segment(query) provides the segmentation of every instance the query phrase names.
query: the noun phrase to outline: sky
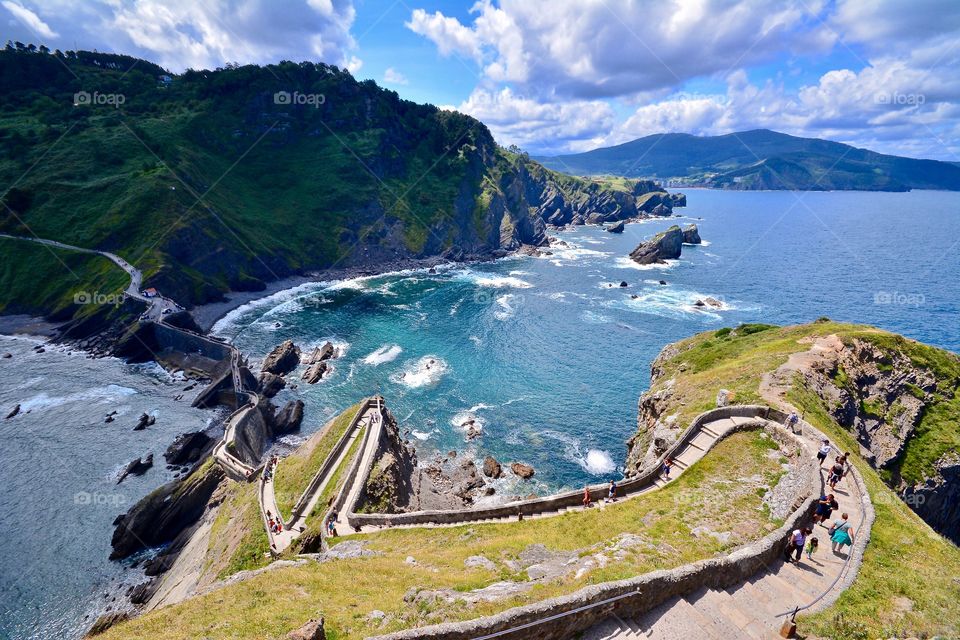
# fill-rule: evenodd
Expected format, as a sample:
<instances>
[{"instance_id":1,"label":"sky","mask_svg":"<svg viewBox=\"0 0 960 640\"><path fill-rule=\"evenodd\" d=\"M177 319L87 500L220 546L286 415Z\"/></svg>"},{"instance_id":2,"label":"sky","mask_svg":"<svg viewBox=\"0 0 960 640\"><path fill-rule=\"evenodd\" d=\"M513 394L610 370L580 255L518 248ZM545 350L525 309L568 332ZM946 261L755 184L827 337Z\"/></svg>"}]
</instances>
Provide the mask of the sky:
<instances>
[{"instance_id":1,"label":"sky","mask_svg":"<svg viewBox=\"0 0 960 640\"><path fill-rule=\"evenodd\" d=\"M462 111L483 120L501 144L515 144L536 155L579 152L666 131L713 135L764 127L795 135L827 138L891 154L960 161L960 0L487 0L459 2L447 0L0 0L2 38L63 49L96 49L147 58L175 72L240 63L312 60L335 64L398 92L404 98Z\"/></svg>"}]
</instances>

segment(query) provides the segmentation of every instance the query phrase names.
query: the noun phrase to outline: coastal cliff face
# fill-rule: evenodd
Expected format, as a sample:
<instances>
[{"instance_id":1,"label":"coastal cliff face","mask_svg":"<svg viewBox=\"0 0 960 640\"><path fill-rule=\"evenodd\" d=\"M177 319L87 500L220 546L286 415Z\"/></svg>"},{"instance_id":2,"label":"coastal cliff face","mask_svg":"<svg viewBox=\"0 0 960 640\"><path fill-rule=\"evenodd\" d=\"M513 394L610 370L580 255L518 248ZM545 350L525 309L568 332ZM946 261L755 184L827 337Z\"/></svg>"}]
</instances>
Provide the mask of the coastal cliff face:
<instances>
[{"instance_id":1,"label":"coastal cliff face","mask_svg":"<svg viewBox=\"0 0 960 640\"><path fill-rule=\"evenodd\" d=\"M848 326L836 334L821 335L814 324L806 336L796 343L796 359L773 371L750 372L770 374L781 387L810 395L842 429L849 431L859 445L858 454L878 471L884 482L931 527L955 542L960 541L960 359L955 354L870 328ZM629 476L656 460L673 443L695 413L688 405L693 394L688 377L696 376L701 368L717 362L732 363L722 376L710 381L716 386L697 401L696 407L708 408L712 396L721 386L734 385L751 365L738 363L735 351L722 359L710 350L723 350L727 340L748 340L751 334L765 329L747 326L711 332L712 338L702 337L666 346L652 364L650 389L639 399L637 431L629 441L625 473ZM761 401L755 383L739 390L738 396Z\"/></svg>"},{"instance_id":2,"label":"coastal cliff face","mask_svg":"<svg viewBox=\"0 0 960 640\"><path fill-rule=\"evenodd\" d=\"M23 163L0 168L0 177L17 184L16 217L0 219L0 230L16 235L36 235L137 259L145 283L187 306L221 299L226 291L260 291L268 281L336 267L372 271L410 265L410 261L494 257L526 245L543 245L547 226L622 220L643 214L664 215L685 202L647 181L581 179L548 170L519 151L500 148L485 125L469 116L407 101L370 81L359 81L335 66L303 62L184 72L159 91L155 74L167 73L147 61L93 51L68 56L0 50L0 75L12 109L0 118L0 127L31 130L32 136L0 139L0 148ZM126 96L121 127L118 114L72 104L75 92L94 85ZM37 306L28 294L0 291L0 306L71 317L78 309ZM48 171L23 174L23 168L45 156L49 139L59 140ZM25 261L0 255L0 266L14 271L31 268ZM276 97L295 93L316 98L308 105ZM72 299L74 282L64 282L58 299ZM48 110L36 106L51 100L64 108ZM201 193L204 215L188 215L198 204ZM122 74L115 70L136 67L136 73Z\"/></svg>"},{"instance_id":3,"label":"coastal cliff face","mask_svg":"<svg viewBox=\"0 0 960 640\"><path fill-rule=\"evenodd\" d=\"M941 352L942 358L920 359L919 348L904 341L879 343L870 340L855 339L844 341L842 345L802 371L805 386L820 396L836 422L854 434L860 446L860 453L915 512L940 533L960 544L960 455L954 447L938 447L934 441L956 435L960 418L956 411L960 365L955 356Z\"/></svg>"}]
</instances>

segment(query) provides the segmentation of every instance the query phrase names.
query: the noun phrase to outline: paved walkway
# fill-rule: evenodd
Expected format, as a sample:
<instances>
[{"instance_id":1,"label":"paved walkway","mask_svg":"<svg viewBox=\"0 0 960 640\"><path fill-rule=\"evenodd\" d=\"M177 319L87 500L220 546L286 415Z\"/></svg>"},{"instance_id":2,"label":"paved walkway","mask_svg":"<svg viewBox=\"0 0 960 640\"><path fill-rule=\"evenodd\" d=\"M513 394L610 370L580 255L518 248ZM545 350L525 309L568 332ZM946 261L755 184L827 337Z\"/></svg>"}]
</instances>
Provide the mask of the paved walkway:
<instances>
[{"instance_id":1,"label":"paved walkway","mask_svg":"<svg viewBox=\"0 0 960 640\"><path fill-rule=\"evenodd\" d=\"M612 617L586 631L582 640L629 640L643 638L662 640L697 638L720 640L739 638L772 640L780 637L778 630L786 618L779 615L796 607L811 604L815 599L835 597L844 587L848 572L857 572L858 564L846 562L850 547L838 556L832 552L827 528L815 525L813 535L819 539L819 550L809 561L804 552L800 565L789 564L780 559L743 583L727 589L702 588L688 596L675 598L636 618ZM831 521L839 518L842 513L848 513L855 537L864 533L856 530L863 515L860 488L851 474L843 479L833 491L825 483L832 455L820 473L827 493L834 493L840 507L831 517ZM766 376L761 387L761 395L773 406L780 406L789 412L795 409L783 400L784 385L779 385L774 377ZM810 425L801 421L802 437L810 450L817 450L824 435ZM785 365L788 369L806 361L806 356L799 354ZM815 349L824 349L827 345L817 344ZM791 379L792 370L782 372Z\"/></svg>"},{"instance_id":2,"label":"paved walkway","mask_svg":"<svg viewBox=\"0 0 960 640\"><path fill-rule=\"evenodd\" d=\"M163 297L147 298L141 294L142 280L142 272L134 267L124 259L111 252L90 249L74 246L57 241L33 237L18 236L0 233L0 237L17 240L21 240L72 251L84 253L100 255L109 259L126 272L130 276L130 281L124 293L130 297L142 302L147 305L146 318L156 321L162 321L164 311L168 309L173 311L179 308L174 301Z\"/></svg>"},{"instance_id":3,"label":"paved walkway","mask_svg":"<svg viewBox=\"0 0 960 640\"><path fill-rule=\"evenodd\" d=\"M684 471L705 455L708 450L731 430L739 425L758 421L753 417L735 417L716 420L701 425L696 433L674 457L674 465L669 481L658 475L651 482L618 497L618 502L658 489L682 475ZM366 525L360 528L359 533L369 533L391 528L448 527L465 525L515 521L518 517L513 513L504 516L446 523L434 522L388 525ZM339 512L336 528L338 535L358 533L347 521L348 508L353 505L366 479L358 476L351 488L343 509ZM605 508L606 502L599 500L592 503L590 507L578 505L556 509L547 509L542 512L524 515L524 519L535 519L551 517L587 509ZM363 452L364 459L361 463L361 470L376 452L376 438L372 436Z\"/></svg>"},{"instance_id":4,"label":"paved walkway","mask_svg":"<svg viewBox=\"0 0 960 640\"><path fill-rule=\"evenodd\" d=\"M369 427L378 425L382 419L380 406L376 405L367 409L363 415L353 426L348 434L346 442L331 465L324 464L318 473L323 473L318 482L311 481L314 490L307 496L305 505L299 513L291 515L292 520L286 523L279 533L274 533L266 526L268 519L267 512L276 515L280 513L277 505L274 486L276 469L265 482L261 481L260 496L261 511L272 549L278 553L282 552L304 532L307 521L330 482L342 466L349 462L347 458L353 444L364 432ZM356 482L351 486L351 491L362 486L361 482Z\"/></svg>"}]
</instances>

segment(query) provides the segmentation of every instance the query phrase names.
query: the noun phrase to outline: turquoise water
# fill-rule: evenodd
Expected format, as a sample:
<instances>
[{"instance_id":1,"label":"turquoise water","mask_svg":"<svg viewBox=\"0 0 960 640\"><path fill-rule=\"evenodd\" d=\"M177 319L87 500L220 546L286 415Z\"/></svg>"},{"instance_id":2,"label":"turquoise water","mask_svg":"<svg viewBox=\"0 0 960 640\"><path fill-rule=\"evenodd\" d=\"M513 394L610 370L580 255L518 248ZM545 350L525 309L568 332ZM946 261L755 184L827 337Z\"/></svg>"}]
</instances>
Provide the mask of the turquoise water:
<instances>
[{"instance_id":1,"label":"turquoise water","mask_svg":"<svg viewBox=\"0 0 960 640\"><path fill-rule=\"evenodd\" d=\"M513 258L472 266L451 265L434 274L416 272L301 287L239 310L214 327L255 358L288 337L305 348L329 339L346 348L331 377L314 386L302 385L295 392L308 403L306 433L320 427L326 417L366 395L381 391L424 457L455 448L480 458L489 452L504 461L523 460L537 469L535 490L543 492L616 476L625 454L625 441L635 430L637 398L649 383L649 364L664 345L697 332L745 322L796 323L823 317L873 324L953 350L960 348L958 317L960 270L955 244L960 236L960 194L933 192L903 194L851 193L728 192L693 190L682 220L657 220L629 225L621 237L593 227L556 234L571 247L553 249L553 256ZM662 267L639 268L624 257L640 240L674 223L698 222L705 245L684 247L682 259ZM469 444L460 425L470 417L482 424L483 435ZM691 306L706 295L724 301L724 309L705 312ZM501 493L509 497L514 488L507 479Z\"/></svg>"},{"instance_id":2,"label":"turquoise water","mask_svg":"<svg viewBox=\"0 0 960 640\"><path fill-rule=\"evenodd\" d=\"M547 491L615 477L636 422L636 400L648 383L649 365L663 345L697 332L750 321L805 322L821 316L875 324L949 349L960 350L960 244L960 193L751 193L688 191L687 216L697 219L707 246L685 247L682 259L661 269L636 269L624 258L639 240L671 224L663 220L630 225L621 237L589 227L558 235L573 247L543 258L517 258L479 265L449 267L436 274L412 273L327 285L309 285L239 310L217 327L256 359L287 337L306 347L332 338L347 348L330 379L283 394L303 397L308 405L302 436L318 428L329 415L374 392L381 391L424 457L450 449L531 463L538 469L533 488L519 488L502 479L499 495ZM171 477L158 457L178 433L203 428L214 415L172 399L185 385L153 367L129 366L114 360L92 360L55 349L37 355L30 340L0 338L0 352L13 351L15 358L0 361L0 408L20 403L31 412L0 423L0 479L5 489L0 510L0 638L75 638L108 605L119 586L141 582L140 569L107 560L115 515ZM132 458L153 451L158 460L154 470L116 486L116 473ZM728 309L707 314L690 308L695 299L709 295L724 300ZM483 436L468 444L458 424L472 413L483 425ZM157 425L139 433L130 429L142 411L158 414ZM122 417L108 426L103 415L117 409ZM627 280L627 289L605 285Z\"/></svg>"}]
</instances>

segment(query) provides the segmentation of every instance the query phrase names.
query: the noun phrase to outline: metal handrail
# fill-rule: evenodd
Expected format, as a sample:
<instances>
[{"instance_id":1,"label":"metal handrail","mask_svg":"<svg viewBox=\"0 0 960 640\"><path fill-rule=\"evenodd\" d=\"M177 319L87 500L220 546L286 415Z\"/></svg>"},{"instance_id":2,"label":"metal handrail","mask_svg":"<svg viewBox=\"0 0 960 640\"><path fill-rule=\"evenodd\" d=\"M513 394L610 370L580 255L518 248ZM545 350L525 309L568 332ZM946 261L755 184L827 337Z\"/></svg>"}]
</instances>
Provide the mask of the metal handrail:
<instances>
[{"instance_id":1,"label":"metal handrail","mask_svg":"<svg viewBox=\"0 0 960 640\"><path fill-rule=\"evenodd\" d=\"M535 626L594 608L615 602L631 596L636 596L641 594L640 590L635 590L594 603L578 607L574 609L556 614L501 631L474 638L474 640L488 640L530 628Z\"/></svg>"},{"instance_id":2,"label":"metal handrail","mask_svg":"<svg viewBox=\"0 0 960 640\"><path fill-rule=\"evenodd\" d=\"M805 605L798 605L792 610L774 615L778 618L789 615L794 616L801 611L809 609L825 597L836 585L845 574L849 564L854 554L853 544L851 544L849 552L844 562L843 566L829 586L813 600ZM863 501L863 497L866 490L865 485L861 485L858 475L859 472L855 470L851 461L850 466L854 473L852 475L860 493L861 509L861 518L856 531L858 536L862 535L863 526L866 519L867 511L862 507ZM831 445L832 448L839 450Z\"/></svg>"}]
</instances>

